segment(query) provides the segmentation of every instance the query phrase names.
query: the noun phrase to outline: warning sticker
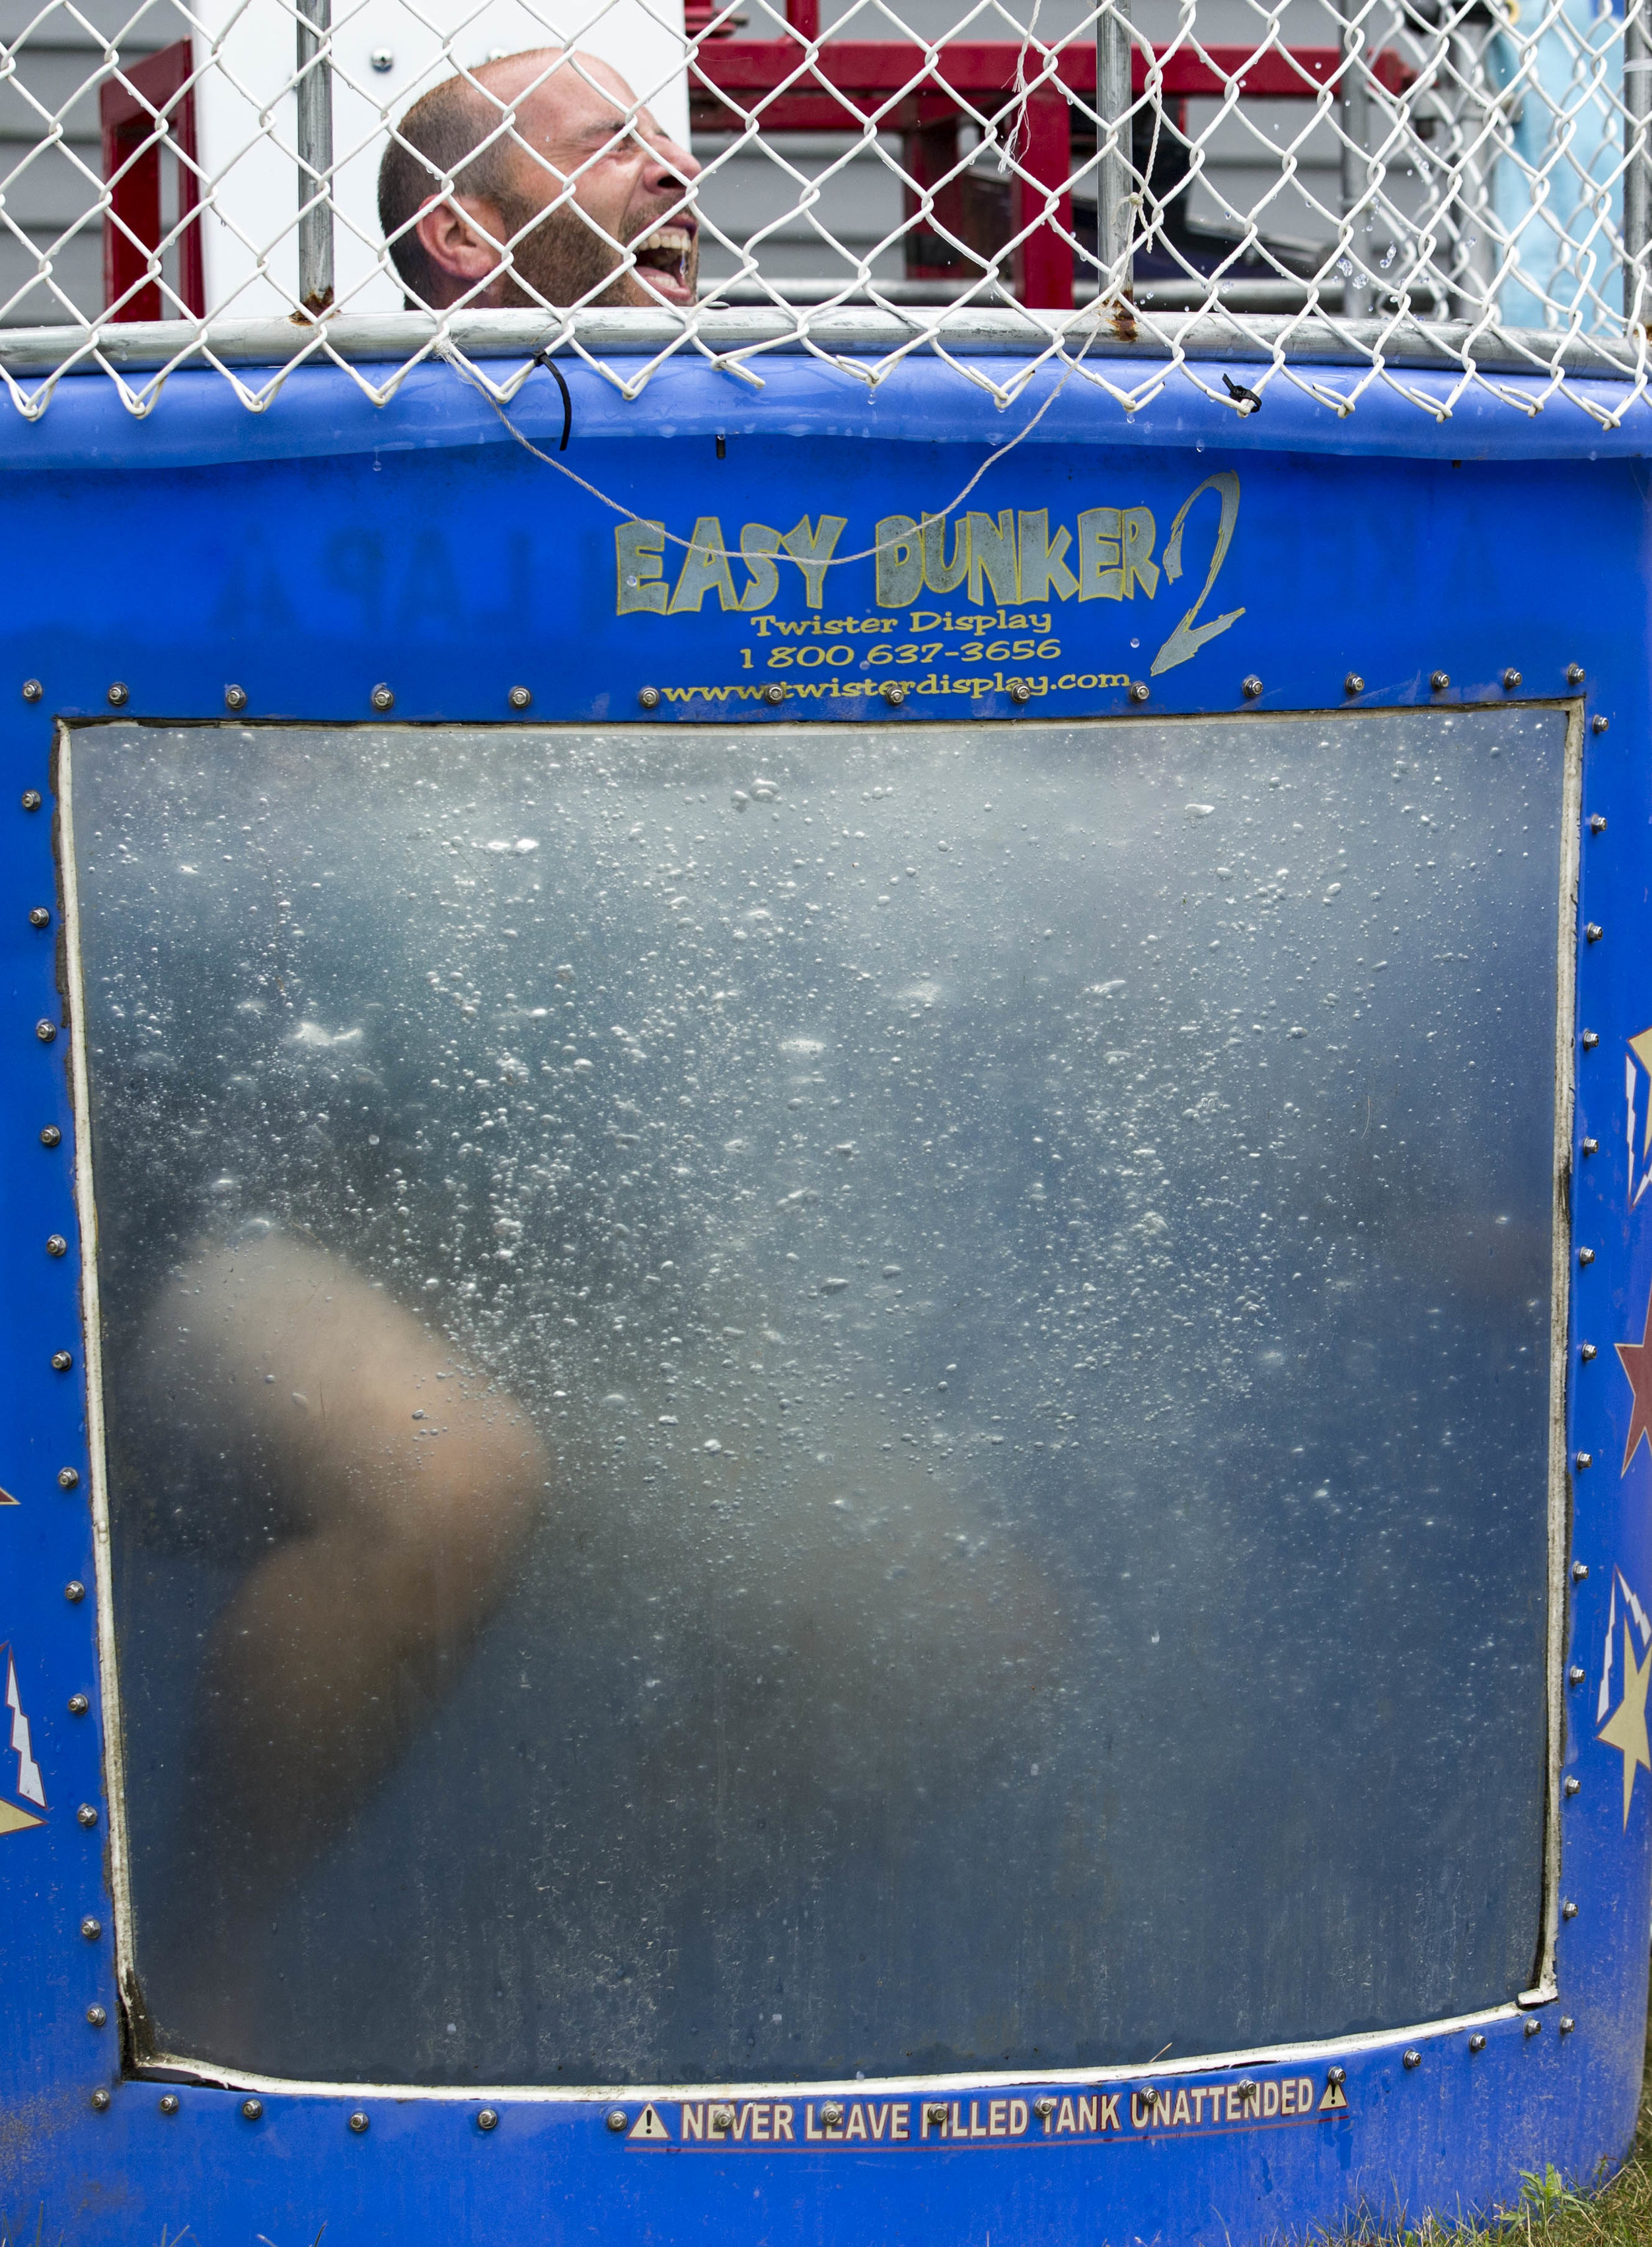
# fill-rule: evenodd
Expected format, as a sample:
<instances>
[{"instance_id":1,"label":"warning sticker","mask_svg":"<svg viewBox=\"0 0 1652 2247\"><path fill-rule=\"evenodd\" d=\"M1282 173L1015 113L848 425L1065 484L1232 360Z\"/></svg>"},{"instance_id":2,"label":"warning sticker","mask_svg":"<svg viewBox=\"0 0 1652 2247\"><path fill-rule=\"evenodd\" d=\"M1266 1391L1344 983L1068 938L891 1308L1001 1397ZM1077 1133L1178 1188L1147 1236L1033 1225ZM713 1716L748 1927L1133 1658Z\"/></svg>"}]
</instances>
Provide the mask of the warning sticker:
<instances>
[{"instance_id":1,"label":"warning sticker","mask_svg":"<svg viewBox=\"0 0 1652 2247\"><path fill-rule=\"evenodd\" d=\"M735 2099L685 2101L675 2107L645 2105L625 2140L683 2150L930 2149L1135 2141L1142 2138L1299 2127L1348 2109L1340 2067L1320 2081L1306 2075L1280 2074L1120 2088L1030 2089L1020 2094L952 2099Z\"/></svg>"}]
</instances>

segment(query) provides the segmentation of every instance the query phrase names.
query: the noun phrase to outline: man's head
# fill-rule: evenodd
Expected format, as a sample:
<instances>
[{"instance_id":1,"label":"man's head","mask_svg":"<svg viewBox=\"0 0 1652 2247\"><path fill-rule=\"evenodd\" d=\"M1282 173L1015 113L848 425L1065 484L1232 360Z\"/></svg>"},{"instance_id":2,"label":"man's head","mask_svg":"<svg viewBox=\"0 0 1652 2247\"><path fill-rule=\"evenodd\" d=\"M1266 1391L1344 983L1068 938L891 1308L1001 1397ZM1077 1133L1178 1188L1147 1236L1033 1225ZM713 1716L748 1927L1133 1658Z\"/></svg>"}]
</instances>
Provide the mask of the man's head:
<instances>
[{"instance_id":1,"label":"man's head","mask_svg":"<svg viewBox=\"0 0 1652 2247\"><path fill-rule=\"evenodd\" d=\"M640 108L628 125L636 98L611 66L580 51L545 48L506 58L440 84L409 108L386 151L379 177L379 220L409 297L436 308L577 304L687 305L694 301L699 228L692 206L692 183L701 167ZM627 250L636 253L635 269L618 274Z\"/></svg>"}]
</instances>

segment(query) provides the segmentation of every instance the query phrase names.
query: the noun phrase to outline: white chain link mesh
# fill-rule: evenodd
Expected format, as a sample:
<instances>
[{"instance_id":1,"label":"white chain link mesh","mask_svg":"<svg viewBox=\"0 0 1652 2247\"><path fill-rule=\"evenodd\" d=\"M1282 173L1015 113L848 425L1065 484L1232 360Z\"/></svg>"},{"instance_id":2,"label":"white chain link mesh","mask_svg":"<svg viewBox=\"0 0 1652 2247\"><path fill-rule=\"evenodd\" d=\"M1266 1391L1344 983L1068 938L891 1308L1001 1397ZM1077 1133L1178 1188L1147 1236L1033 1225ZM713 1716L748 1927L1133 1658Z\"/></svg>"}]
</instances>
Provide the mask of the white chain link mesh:
<instances>
[{"instance_id":1,"label":"white chain link mesh","mask_svg":"<svg viewBox=\"0 0 1652 2247\"><path fill-rule=\"evenodd\" d=\"M63 372L102 367L141 413L175 367L214 365L256 407L297 365L331 359L381 402L432 352L451 356L506 401L545 346L579 355L632 396L673 353L698 352L758 382L768 353L808 351L873 384L922 349L1006 401L1053 359L1130 407L1152 396L1171 366L1225 357L1250 391L1284 380L1342 412L1380 381L1437 415L1473 384L1528 412L1560 391L1607 422L1647 385L1649 63L1642 1L1451 0L0 0L0 375L20 411L42 413ZM413 101L459 74L528 203L495 229L466 205L487 270L420 297L392 261L375 207L380 160ZM646 234L602 187L629 165L656 181ZM699 277L682 304L666 301L657 278L692 233ZM504 96L487 61L536 50L526 89ZM571 154L559 120L604 103L603 129ZM561 265L540 254L543 208L583 254ZM661 134L695 158L660 200ZM429 198L467 182L427 164ZM1456 379L1420 385L1410 370L1431 365Z\"/></svg>"}]
</instances>

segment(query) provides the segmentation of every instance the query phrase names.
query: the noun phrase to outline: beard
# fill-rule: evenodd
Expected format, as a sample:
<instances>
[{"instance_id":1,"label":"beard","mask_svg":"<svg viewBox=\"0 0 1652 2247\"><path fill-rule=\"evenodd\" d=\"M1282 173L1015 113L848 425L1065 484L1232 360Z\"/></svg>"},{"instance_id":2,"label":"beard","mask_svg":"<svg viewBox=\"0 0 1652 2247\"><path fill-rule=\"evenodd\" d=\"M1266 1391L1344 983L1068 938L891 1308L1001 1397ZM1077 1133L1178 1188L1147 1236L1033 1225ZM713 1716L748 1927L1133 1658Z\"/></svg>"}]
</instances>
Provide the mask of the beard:
<instances>
[{"instance_id":1,"label":"beard","mask_svg":"<svg viewBox=\"0 0 1652 2247\"><path fill-rule=\"evenodd\" d=\"M594 308L628 305L682 310L648 287L649 267L641 264L623 274L617 272L624 253L571 202L547 211L526 199L502 214L509 239L515 239L511 269L501 300L512 307ZM662 222L655 217L636 221L622 236L625 248L653 232ZM698 236L679 270L693 297L698 270Z\"/></svg>"}]
</instances>

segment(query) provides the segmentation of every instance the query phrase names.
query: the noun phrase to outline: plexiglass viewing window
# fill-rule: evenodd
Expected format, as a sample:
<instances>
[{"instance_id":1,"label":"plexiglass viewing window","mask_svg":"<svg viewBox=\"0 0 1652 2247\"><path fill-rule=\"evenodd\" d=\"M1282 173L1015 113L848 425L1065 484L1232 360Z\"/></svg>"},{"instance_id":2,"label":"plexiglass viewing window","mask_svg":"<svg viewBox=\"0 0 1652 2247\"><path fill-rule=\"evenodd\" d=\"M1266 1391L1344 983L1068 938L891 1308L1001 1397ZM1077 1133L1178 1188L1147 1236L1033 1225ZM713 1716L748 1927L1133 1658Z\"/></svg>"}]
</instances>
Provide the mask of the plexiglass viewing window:
<instances>
[{"instance_id":1,"label":"plexiglass viewing window","mask_svg":"<svg viewBox=\"0 0 1652 2247\"><path fill-rule=\"evenodd\" d=\"M279 2074L427 2084L618 2085L1134 2063L1395 2025L1505 2002L1533 1980L1542 1927L1558 935L1567 832L1566 713L1533 708L1272 719L707 730L90 726L65 734L61 765L82 969L132 1919L147 2051Z\"/></svg>"}]
</instances>

